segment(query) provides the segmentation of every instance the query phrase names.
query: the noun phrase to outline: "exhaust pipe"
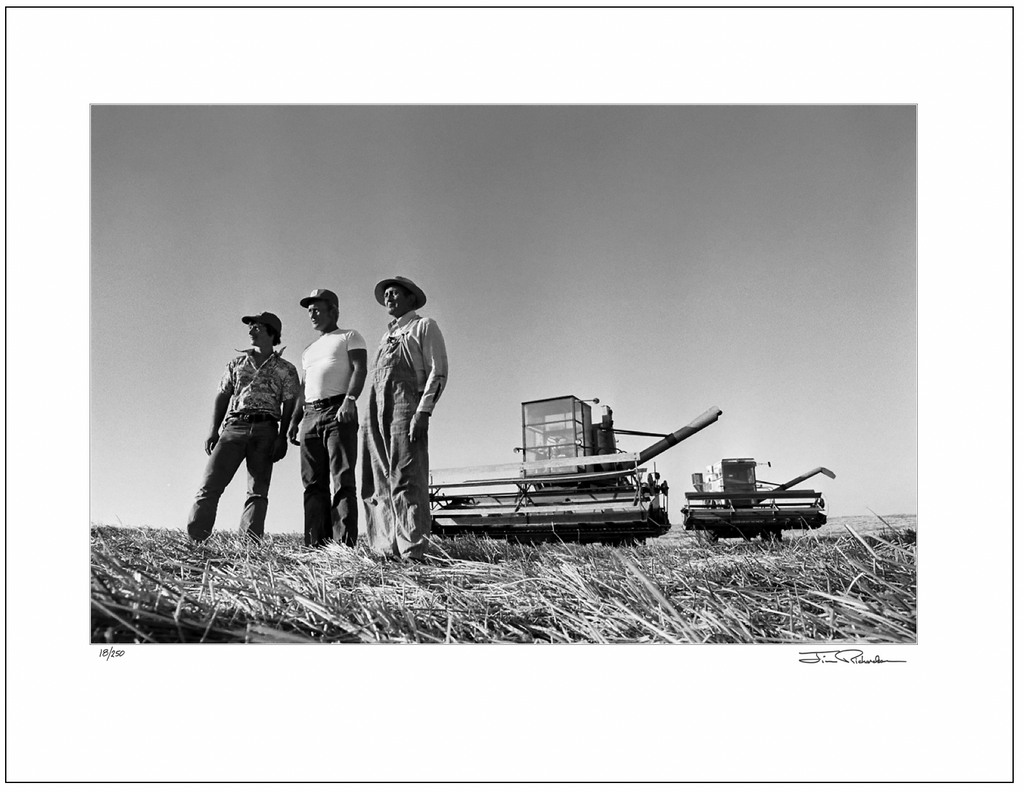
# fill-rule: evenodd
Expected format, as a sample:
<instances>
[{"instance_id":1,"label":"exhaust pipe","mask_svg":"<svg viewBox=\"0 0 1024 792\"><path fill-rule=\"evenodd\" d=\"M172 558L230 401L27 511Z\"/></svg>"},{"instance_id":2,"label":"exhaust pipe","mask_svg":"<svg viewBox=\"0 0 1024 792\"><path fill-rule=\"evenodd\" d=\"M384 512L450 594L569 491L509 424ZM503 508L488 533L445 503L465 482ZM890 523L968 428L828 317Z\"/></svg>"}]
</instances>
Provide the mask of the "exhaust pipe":
<instances>
[{"instance_id":1,"label":"exhaust pipe","mask_svg":"<svg viewBox=\"0 0 1024 792\"><path fill-rule=\"evenodd\" d=\"M642 464L672 447L715 422L722 413L718 407L712 407L706 411L688 424L661 439L639 453L638 463Z\"/></svg>"}]
</instances>

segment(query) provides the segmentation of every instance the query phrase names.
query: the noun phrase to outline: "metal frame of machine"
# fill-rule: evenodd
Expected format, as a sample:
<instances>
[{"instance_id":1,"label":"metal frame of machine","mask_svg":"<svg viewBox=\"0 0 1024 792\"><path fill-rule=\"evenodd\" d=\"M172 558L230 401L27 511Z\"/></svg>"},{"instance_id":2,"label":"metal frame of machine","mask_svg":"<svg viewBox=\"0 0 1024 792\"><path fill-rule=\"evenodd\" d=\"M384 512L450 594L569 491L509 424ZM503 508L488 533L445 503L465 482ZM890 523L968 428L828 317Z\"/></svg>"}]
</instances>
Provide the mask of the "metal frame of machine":
<instances>
[{"instance_id":1,"label":"metal frame of machine","mask_svg":"<svg viewBox=\"0 0 1024 792\"><path fill-rule=\"evenodd\" d=\"M589 404L571 395L523 403L523 433L522 460L519 464L431 471L430 496L433 530L442 535L476 534L513 541L603 542L608 543L636 542L665 534L671 528L667 510L667 484L643 465L651 459L717 420L722 411L712 408L671 435L615 430L610 409L606 409L599 424L592 423ZM614 433L658 436L658 441L639 453L615 453Z\"/></svg>"},{"instance_id":2,"label":"metal frame of machine","mask_svg":"<svg viewBox=\"0 0 1024 792\"><path fill-rule=\"evenodd\" d=\"M817 529L826 523L825 503L821 493L813 490L793 490L792 487L821 472L834 480L835 474L821 466L780 485L757 480L754 473L756 462L750 458L726 458L718 465L709 466L706 480L700 473L693 474L693 484L697 491L685 493L687 504L682 510L685 530L697 531L702 540L712 543L724 538L779 540L783 529Z\"/></svg>"}]
</instances>

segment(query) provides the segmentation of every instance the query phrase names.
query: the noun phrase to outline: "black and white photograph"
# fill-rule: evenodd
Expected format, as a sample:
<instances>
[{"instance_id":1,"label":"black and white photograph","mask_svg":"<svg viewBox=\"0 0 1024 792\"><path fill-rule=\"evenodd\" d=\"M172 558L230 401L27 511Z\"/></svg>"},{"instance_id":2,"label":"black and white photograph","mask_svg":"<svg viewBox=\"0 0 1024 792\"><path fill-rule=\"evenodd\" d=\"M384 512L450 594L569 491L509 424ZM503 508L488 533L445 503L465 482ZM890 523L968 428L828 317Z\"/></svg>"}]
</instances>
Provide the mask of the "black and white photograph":
<instances>
[{"instance_id":1,"label":"black and white photograph","mask_svg":"<svg viewBox=\"0 0 1024 792\"><path fill-rule=\"evenodd\" d=\"M155 642L912 643L916 640L916 108L909 106L573 106L94 106L91 111L92 642L110 644ZM184 309L190 320L168 336Z\"/></svg>"},{"instance_id":2,"label":"black and white photograph","mask_svg":"<svg viewBox=\"0 0 1024 792\"><path fill-rule=\"evenodd\" d=\"M52 645L24 667L75 662L67 681L101 721L131 702L210 702L265 688L269 702L247 701L219 716L172 713L154 732L248 747L245 724L261 719L268 766L237 768L211 758L191 767L154 767L140 746L123 766L98 763L85 744L65 768L30 760L44 722L27 716L9 781L796 781L1005 780L1009 771L1008 710L1012 553L1012 468L1011 29L1006 9L805 9L145 9L8 9L8 64L45 31L68 57L84 22L94 54L46 120L28 115L45 104L8 69L8 279L29 301L8 318L10 371L56 371L72 394L16 395L9 416L8 645L15 623ZM796 736L824 749L829 734L880 727L908 707L909 754L797 767L774 750ZM750 694L759 713L782 713L751 749L753 765L737 769L721 744L684 763L678 745L718 744ZM948 719L983 718L993 736L964 755L936 750L938 691ZM292 764L301 720L341 741L346 759ZM975 657L971 685L955 693L937 680ZM159 56L186 43L199 60L177 75ZM528 732L537 746L527 763L501 761ZM950 61L939 42L952 33L977 56ZM44 223L46 193L78 193ZM60 247L45 277L38 245ZM23 346L20 332L42 327L47 336ZM963 568L987 544L997 557ZM971 499L970 486L1006 497Z\"/></svg>"}]
</instances>

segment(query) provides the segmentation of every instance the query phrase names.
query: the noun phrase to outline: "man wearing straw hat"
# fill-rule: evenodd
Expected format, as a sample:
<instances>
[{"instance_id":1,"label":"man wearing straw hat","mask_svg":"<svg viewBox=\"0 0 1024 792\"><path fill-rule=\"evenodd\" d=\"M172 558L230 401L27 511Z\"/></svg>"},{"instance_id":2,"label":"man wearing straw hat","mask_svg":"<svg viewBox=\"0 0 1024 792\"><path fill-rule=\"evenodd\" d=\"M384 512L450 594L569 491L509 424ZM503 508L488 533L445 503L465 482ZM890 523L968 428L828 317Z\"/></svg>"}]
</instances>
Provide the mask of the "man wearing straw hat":
<instances>
[{"instance_id":1,"label":"man wearing straw hat","mask_svg":"<svg viewBox=\"0 0 1024 792\"><path fill-rule=\"evenodd\" d=\"M215 400L210 432L205 442L205 450L209 457L202 483L188 518L187 528L189 536L197 542L205 541L212 533L220 497L244 459L248 475L248 491L239 528L254 540L263 537L273 463L283 458L287 451L285 427L294 407L299 385L296 368L280 356L283 349L275 352L273 348L281 343L281 320L273 313L263 312L257 315L243 316L241 321L247 325L252 348L227 363Z\"/></svg>"},{"instance_id":2,"label":"man wearing straw hat","mask_svg":"<svg viewBox=\"0 0 1024 792\"><path fill-rule=\"evenodd\" d=\"M307 311L312 326L321 335L302 352L303 382L303 397L296 406L288 434L291 442L300 446L300 464L304 495L304 541L307 546L320 547L332 541L352 547L356 544L358 533L358 507L355 472L358 442L358 420L356 401L362 390L366 374L366 345L362 336L357 330L338 328L339 302L335 293L326 289L316 289L299 302Z\"/></svg>"},{"instance_id":3,"label":"man wearing straw hat","mask_svg":"<svg viewBox=\"0 0 1024 792\"><path fill-rule=\"evenodd\" d=\"M447 382L448 365L445 341L435 320L422 317L415 311L426 303L426 295L414 282L405 277L398 276L380 281L375 288L375 297L392 318L378 348L370 373L371 391L362 434L362 474L361 491L366 517L366 532L371 548L389 558L422 562L430 533L428 431L430 416Z\"/></svg>"}]
</instances>

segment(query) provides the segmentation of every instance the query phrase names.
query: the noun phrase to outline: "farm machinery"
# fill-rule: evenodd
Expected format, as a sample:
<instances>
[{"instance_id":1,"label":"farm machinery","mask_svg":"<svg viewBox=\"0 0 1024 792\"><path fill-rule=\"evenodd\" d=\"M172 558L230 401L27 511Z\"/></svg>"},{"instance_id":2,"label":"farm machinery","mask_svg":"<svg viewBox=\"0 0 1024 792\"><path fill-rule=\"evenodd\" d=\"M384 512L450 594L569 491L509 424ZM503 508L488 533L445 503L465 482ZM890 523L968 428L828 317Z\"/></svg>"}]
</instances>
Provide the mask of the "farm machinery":
<instances>
[{"instance_id":1,"label":"farm machinery","mask_svg":"<svg viewBox=\"0 0 1024 792\"><path fill-rule=\"evenodd\" d=\"M447 536L473 534L524 542L556 541L617 543L638 542L665 534L671 528L667 510L667 485L656 472L648 472L645 465L655 457L715 422L722 412L714 406L670 435L615 429L611 409L603 405L600 420L593 421L591 405L600 403L597 399L588 402L571 395L522 403L522 432L521 461L508 465L431 471L430 500L433 532ZM639 453L625 453L617 451L616 434L645 435L659 439Z\"/></svg>"},{"instance_id":2,"label":"farm machinery","mask_svg":"<svg viewBox=\"0 0 1024 792\"><path fill-rule=\"evenodd\" d=\"M706 474L696 473L692 475L693 492L685 492L686 504L682 511L685 529L696 531L701 539L712 544L722 538L752 539L758 536L765 540L779 540L783 529L817 529L826 523L825 504L820 492L805 489L797 490L791 488L820 473L834 480L835 474L821 466L779 485L758 480L755 473L756 461L751 458L728 458L707 467Z\"/></svg>"}]
</instances>

